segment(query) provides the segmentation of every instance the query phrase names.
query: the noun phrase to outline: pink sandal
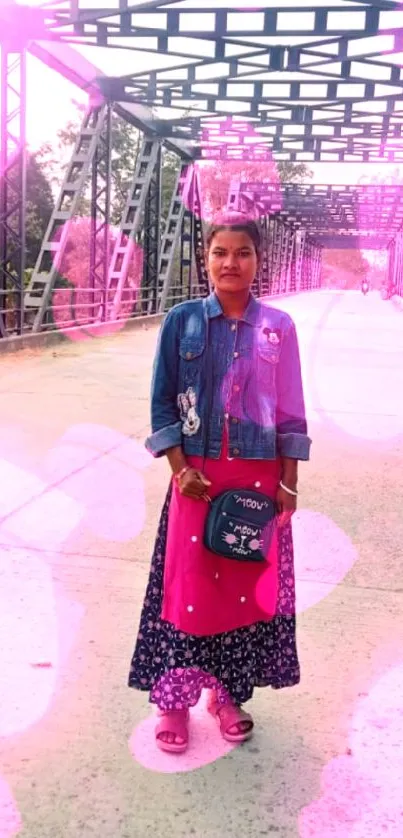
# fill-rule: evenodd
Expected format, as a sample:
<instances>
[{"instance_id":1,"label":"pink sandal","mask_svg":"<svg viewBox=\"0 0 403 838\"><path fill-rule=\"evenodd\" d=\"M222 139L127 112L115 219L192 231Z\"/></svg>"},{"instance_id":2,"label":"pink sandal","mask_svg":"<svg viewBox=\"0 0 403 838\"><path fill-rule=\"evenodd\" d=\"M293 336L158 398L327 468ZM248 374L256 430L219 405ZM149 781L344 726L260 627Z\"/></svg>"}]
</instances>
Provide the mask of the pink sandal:
<instances>
[{"instance_id":1,"label":"pink sandal","mask_svg":"<svg viewBox=\"0 0 403 838\"><path fill-rule=\"evenodd\" d=\"M187 749L189 740L188 728L189 714L189 709L182 710L172 710L166 711L160 710L158 714L161 718L155 729L156 744L162 750L171 753L182 753ZM160 736L164 734L171 734L175 737L173 742L164 741ZM177 739L183 740L178 743Z\"/></svg>"},{"instance_id":2,"label":"pink sandal","mask_svg":"<svg viewBox=\"0 0 403 838\"><path fill-rule=\"evenodd\" d=\"M220 705L213 697L208 703L207 708L209 713L215 718L219 725L221 734L226 741L236 743L240 743L249 740L253 733L254 723L251 715L247 713L239 706L234 703L230 702ZM238 728L235 732L231 729Z\"/></svg>"}]
</instances>

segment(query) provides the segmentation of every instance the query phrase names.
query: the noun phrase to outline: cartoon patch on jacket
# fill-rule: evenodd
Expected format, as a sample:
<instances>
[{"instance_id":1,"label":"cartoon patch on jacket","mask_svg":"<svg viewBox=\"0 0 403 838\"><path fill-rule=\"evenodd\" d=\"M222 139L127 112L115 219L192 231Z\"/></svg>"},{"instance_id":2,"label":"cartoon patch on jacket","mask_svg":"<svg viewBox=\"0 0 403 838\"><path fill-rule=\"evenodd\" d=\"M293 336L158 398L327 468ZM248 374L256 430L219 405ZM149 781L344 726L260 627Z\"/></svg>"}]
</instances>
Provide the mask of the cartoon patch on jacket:
<instances>
[{"instance_id":1,"label":"cartoon patch on jacket","mask_svg":"<svg viewBox=\"0 0 403 838\"><path fill-rule=\"evenodd\" d=\"M189 387L185 393L180 393L178 396L177 401L180 412L181 420L183 424L182 429L182 433L188 437L197 433L200 427L201 421L196 409L197 401L197 397L193 388Z\"/></svg>"}]
</instances>

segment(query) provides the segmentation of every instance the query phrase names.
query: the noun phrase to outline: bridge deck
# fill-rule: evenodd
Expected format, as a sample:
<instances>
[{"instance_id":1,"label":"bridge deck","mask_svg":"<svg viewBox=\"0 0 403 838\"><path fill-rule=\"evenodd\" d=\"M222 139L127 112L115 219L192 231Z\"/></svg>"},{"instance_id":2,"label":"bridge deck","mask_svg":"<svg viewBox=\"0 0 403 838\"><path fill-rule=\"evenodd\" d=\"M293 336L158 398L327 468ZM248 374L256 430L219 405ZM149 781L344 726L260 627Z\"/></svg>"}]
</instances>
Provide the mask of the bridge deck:
<instances>
[{"instance_id":1,"label":"bridge deck","mask_svg":"<svg viewBox=\"0 0 403 838\"><path fill-rule=\"evenodd\" d=\"M285 691L257 690L253 702L257 733L253 741L219 759L221 743L213 724L198 708L191 731L196 744L186 757L161 759L153 747L146 696L126 688L127 672L138 623L158 518L168 485L167 462L150 460L142 444L148 429L150 372L158 328L128 332L114 337L1 356L1 477L0 695L3 778L0 782L0 817L6 838L16 834L20 816L24 838L131 837L156 836L210 838L278 835L282 837L402 835L402 725L401 719L403 622L402 552L403 524L401 493L403 466L403 314L377 296L323 291L275 301L294 316L299 332L312 446L312 462L301 465L300 509L294 520L301 685ZM208 764L197 770L199 754ZM214 746L206 750L206 730Z\"/></svg>"}]
</instances>

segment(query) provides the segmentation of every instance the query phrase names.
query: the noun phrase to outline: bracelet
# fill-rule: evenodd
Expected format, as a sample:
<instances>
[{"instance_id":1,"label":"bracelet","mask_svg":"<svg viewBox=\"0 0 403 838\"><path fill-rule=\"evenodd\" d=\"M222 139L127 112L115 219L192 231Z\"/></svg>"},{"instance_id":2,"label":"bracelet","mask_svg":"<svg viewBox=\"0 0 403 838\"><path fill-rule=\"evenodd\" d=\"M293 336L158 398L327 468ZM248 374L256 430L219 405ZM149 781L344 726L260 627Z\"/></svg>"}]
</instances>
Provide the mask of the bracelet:
<instances>
[{"instance_id":1,"label":"bracelet","mask_svg":"<svg viewBox=\"0 0 403 838\"><path fill-rule=\"evenodd\" d=\"M181 471L176 474L174 474L174 478L178 483L184 475L189 469L190 471L190 466L185 466Z\"/></svg>"},{"instance_id":2,"label":"bracelet","mask_svg":"<svg viewBox=\"0 0 403 838\"><path fill-rule=\"evenodd\" d=\"M295 497L298 495L298 491L294 491L285 486L283 482L280 480L279 484L281 488L289 494Z\"/></svg>"}]
</instances>

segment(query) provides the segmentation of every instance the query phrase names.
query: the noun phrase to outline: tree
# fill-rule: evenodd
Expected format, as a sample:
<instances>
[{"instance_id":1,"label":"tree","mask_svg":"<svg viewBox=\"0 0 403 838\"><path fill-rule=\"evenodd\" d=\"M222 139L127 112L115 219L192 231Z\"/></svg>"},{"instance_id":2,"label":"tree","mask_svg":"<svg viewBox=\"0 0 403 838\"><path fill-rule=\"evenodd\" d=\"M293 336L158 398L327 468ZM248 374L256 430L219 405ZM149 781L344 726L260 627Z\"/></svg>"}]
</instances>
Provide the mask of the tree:
<instances>
[{"instance_id":1,"label":"tree","mask_svg":"<svg viewBox=\"0 0 403 838\"><path fill-rule=\"evenodd\" d=\"M281 182L300 182L312 177L312 173L305 164L282 163L278 164L272 161L254 161L218 160L207 164L202 161L196 164L199 174L203 220L208 221L217 212L227 205L230 188L237 181L253 183L270 184L274 189L275 196L281 204ZM179 157L166 151L163 155L162 180L162 209L161 214L163 219L167 219L171 197L180 164ZM175 277L178 281L180 273L180 242L175 250L173 274L175 287ZM192 263L192 284L197 286L197 273L195 264Z\"/></svg>"},{"instance_id":2,"label":"tree","mask_svg":"<svg viewBox=\"0 0 403 838\"><path fill-rule=\"evenodd\" d=\"M42 167L35 154L28 155L27 168L26 199L26 268L34 268L41 246L54 206L53 196L51 186Z\"/></svg>"},{"instance_id":3,"label":"tree","mask_svg":"<svg viewBox=\"0 0 403 838\"><path fill-rule=\"evenodd\" d=\"M201 167L202 177L202 187L216 206L226 204L232 178L240 177L243 181L274 182L301 182L313 176L305 163L244 161L218 161L211 167ZM112 111L112 134L111 138L112 152L111 168L112 172L112 205L111 220L113 224L119 224L131 185L141 139L141 135L137 128ZM85 112L85 106L73 100L77 110L77 116L70 120L58 133L58 145L56 150L47 143L42 146L37 156L55 190L59 189ZM162 156L161 203L161 215L163 219L167 218L172 195L181 162L178 156L163 147ZM78 215L90 216L89 187L89 178L84 196L81 200Z\"/></svg>"},{"instance_id":4,"label":"tree","mask_svg":"<svg viewBox=\"0 0 403 838\"><path fill-rule=\"evenodd\" d=\"M53 208L53 197L51 187L35 154L26 153L25 231L25 270L23 278L19 276L20 268L20 259L17 244L19 236L19 216L18 207L20 195L18 179L20 172L19 160L15 161L16 165L10 168L8 175L7 206L10 213L7 223L15 239L7 235L7 270L8 274L5 284L6 297L2 302L5 307L5 328L11 332L17 328L17 311L20 307L20 296L24 287L26 287L40 251L41 245ZM21 278L22 288L18 285Z\"/></svg>"},{"instance_id":5,"label":"tree","mask_svg":"<svg viewBox=\"0 0 403 838\"><path fill-rule=\"evenodd\" d=\"M372 251L368 253L369 270L368 277L370 284L373 289L381 290L387 282L388 274L388 254L386 250Z\"/></svg>"},{"instance_id":6,"label":"tree","mask_svg":"<svg viewBox=\"0 0 403 838\"><path fill-rule=\"evenodd\" d=\"M56 266L58 271L58 278L52 300L52 317L59 330L95 321L104 304L103 288L99 282L93 287L90 273L91 231L91 219L82 217L78 217L69 222L67 241L62 258ZM128 274L123 289L119 317L125 319L130 316L138 301L143 269L143 256L141 248L132 243ZM118 230L110 226L108 248L112 252L117 239ZM104 254L104 241L102 236L96 244L96 260L101 262ZM113 301L113 292L110 293L108 305ZM62 230L58 229L58 237Z\"/></svg>"},{"instance_id":7,"label":"tree","mask_svg":"<svg viewBox=\"0 0 403 838\"><path fill-rule=\"evenodd\" d=\"M301 182L311 177L313 173L305 164L277 163L273 161L223 160L219 159L214 161L200 161L196 163L199 174L199 178L203 211L203 217L207 220L227 205L231 185L237 182L248 183L270 184L273 188L275 196L281 203L281 184L287 182ZM178 157L169 152L164 155L163 164L163 185L162 215L166 218L168 211L170 198L180 164Z\"/></svg>"},{"instance_id":8,"label":"tree","mask_svg":"<svg viewBox=\"0 0 403 838\"><path fill-rule=\"evenodd\" d=\"M216 209L227 203L229 188L233 179L239 178L243 181L272 182L281 194L280 181L301 181L313 175L305 164L281 163L277 164L269 160L264 162L258 160L253 162L247 161L215 161L211 167L201 167L201 184L203 202L212 203ZM112 115L111 206L111 224L119 225L131 186L142 134L113 111ZM68 122L58 133L58 146L55 150L49 145L43 145L39 153L39 157L55 189L61 186L63 175L71 155L85 110L84 106L76 102L77 116ZM161 193L161 235L163 234L176 181L181 164L180 157L163 147L162 152ZM90 179L89 177L84 194L81 199L77 215L86 217L90 217ZM178 245L174 258L174 274L178 276L180 254ZM141 243L141 236L136 243Z\"/></svg>"},{"instance_id":9,"label":"tree","mask_svg":"<svg viewBox=\"0 0 403 838\"><path fill-rule=\"evenodd\" d=\"M276 164L281 183L302 183L313 177L313 171L304 163L295 163L287 161L279 162Z\"/></svg>"},{"instance_id":10,"label":"tree","mask_svg":"<svg viewBox=\"0 0 403 838\"><path fill-rule=\"evenodd\" d=\"M368 262L359 249L329 249L322 252L322 268L321 281L323 287L348 290L359 288L363 277L368 275L370 267Z\"/></svg>"},{"instance_id":11,"label":"tree","mask_svg":"<svg viewBox=\"0 0 403 838\"><path fill-rule=\"evenodd\" d=\"M132 125L112 111L111 140L111 223L117 225L120 221L133 178L140 141L140 132ZM58 131L58 144L56 150L49 144L43 144L39 152L41 158L55 189L60 189L62 182L86 109L84 105L73 101L77 109L77 116L69 121L63 128ZM91 176L89 176L77 215L90 217L90 184ZM100 165L100 175L104 174L104 167Z\"/></svg>"},{"instance_id":12,"label":"tree","mask_svg":"<svg viewBox=\"0 0 403 838\"><path fill-rule=\"evenodd\" d=\"M169 209L178 174L181 164L179 157L175 154L163 148L162 157L161 190L161 215L164 220L168 218Z\"/></svg>"},{"instance_id":13,"label":"tree","mask_svg":"<svg viewBox=\"0 0 403 838\"><path fill-rule=\"evenodd\" d=\"M39 253L41 245L54 205L51 187L40 162L35 154L27 153L26 168L25 230L26 242L25 253L26 269L33 268ZM18 163L10 172L9 179L10 187L8 191L8 199L9 205L16 200L17 178L19 168ZM16 274L19 267L17 263L16 249L12 242L9 242L9 252L8 252L10 271ZM18 236L17 223L17 213L11 216L9 223L14 233Z\"/></svg>"}]
</instances>

